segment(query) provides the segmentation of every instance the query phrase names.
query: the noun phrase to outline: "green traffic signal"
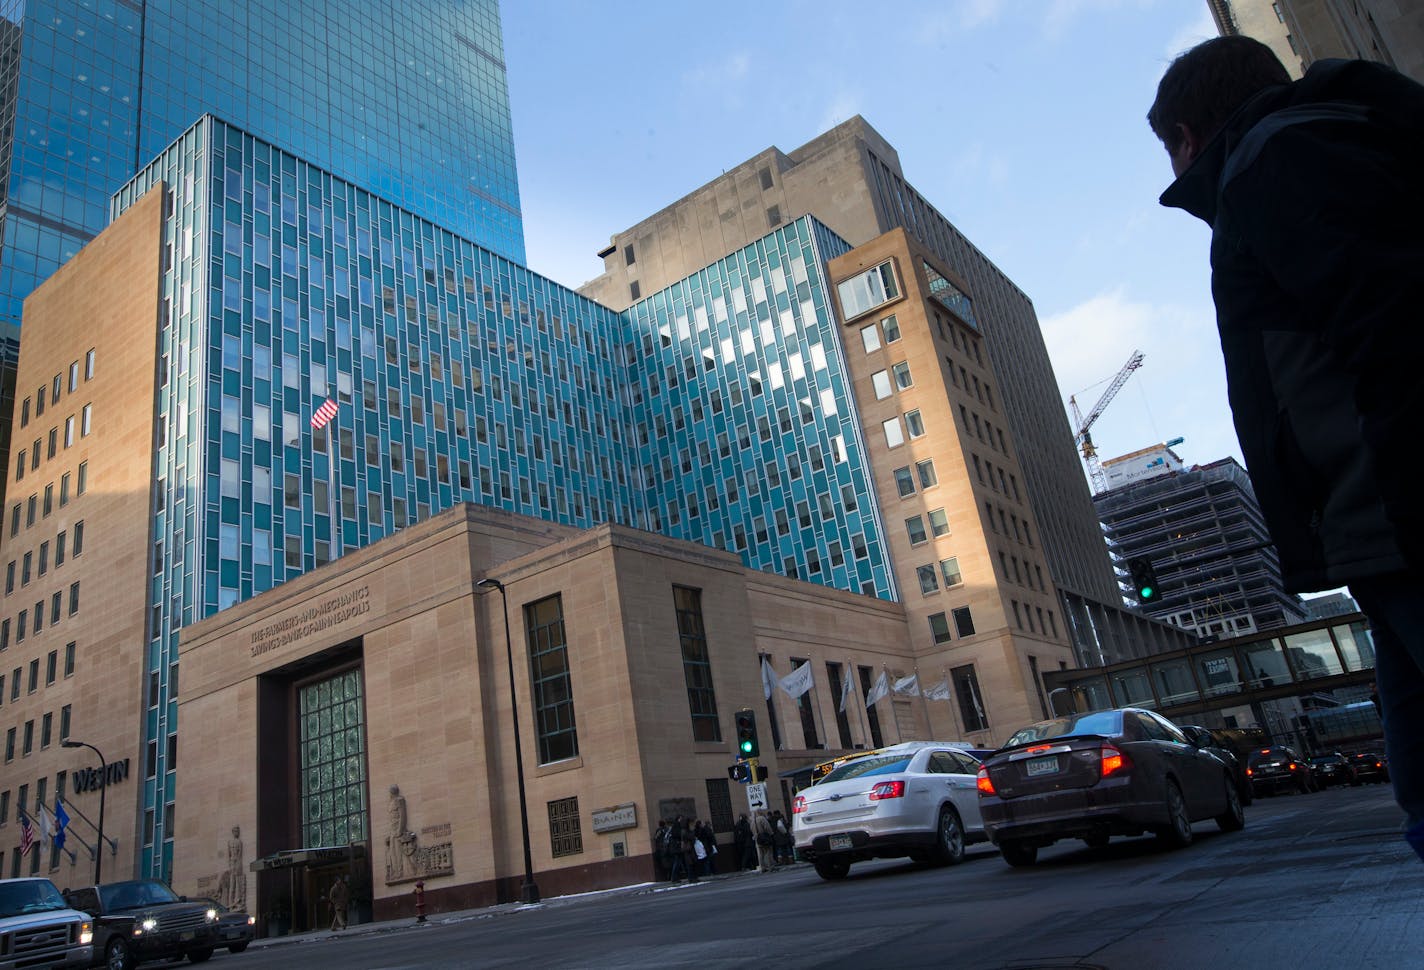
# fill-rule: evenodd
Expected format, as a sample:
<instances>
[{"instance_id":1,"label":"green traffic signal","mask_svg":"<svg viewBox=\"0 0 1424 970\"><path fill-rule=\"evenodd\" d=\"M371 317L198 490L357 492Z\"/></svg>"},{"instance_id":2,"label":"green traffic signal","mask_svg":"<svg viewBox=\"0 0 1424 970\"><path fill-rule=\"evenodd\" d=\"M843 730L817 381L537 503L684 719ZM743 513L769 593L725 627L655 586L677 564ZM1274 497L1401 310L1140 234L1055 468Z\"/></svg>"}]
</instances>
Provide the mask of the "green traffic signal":
<instances>
[{"instance_id":1,"label":"green traffic signal","mask_svg":"<svg viewBox=\"0 0 1424 970\"><path fill-rule=\"evenodd\" d=\"M755 713L750 709L743 709L735 712L734 719L738 750L741 757L746 758L756 758L759 754L759 744L755 717Z\"/></svg>"},{"instance_id":2,"label":"green traffic signal","mask_svg":"<svg viewBox=\"0 0 1424 970\"><path fill-rule=\"evenodd\" d=\"M1127 567L1137 599L1142 604L1154 603L1160 599L1160 594L1154 567L1151 561L1144 557L1137 557L1127 561Z\"/></svg>"}]
</instances>

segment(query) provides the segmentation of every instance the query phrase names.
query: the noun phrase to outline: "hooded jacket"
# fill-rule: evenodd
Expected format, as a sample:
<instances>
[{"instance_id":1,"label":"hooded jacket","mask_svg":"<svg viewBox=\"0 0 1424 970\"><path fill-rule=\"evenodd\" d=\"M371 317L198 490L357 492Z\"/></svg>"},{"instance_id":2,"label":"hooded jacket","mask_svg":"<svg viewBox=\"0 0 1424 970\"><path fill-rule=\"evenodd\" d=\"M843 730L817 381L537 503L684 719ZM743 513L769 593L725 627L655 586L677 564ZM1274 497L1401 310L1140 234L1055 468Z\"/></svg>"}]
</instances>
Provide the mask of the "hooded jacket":
<instances>
[{"instance_id":1,"label":"hooded jacket","mask_svg":"<svg viewBox=\"0 0 1424 970\"><path fill-rule=\"evenodd\" d=\"M1234 421L1253 486L1278 552L1286 588L1297 593L1333 588L1355 580L1418 567L1421 562L1421 512L1413 447L1424 430L1424 111L1424 88L1381 65L1360 61L1321 61L1298 82L1266 88L1244 104L1161 197L1162 205L1184 209L1211 225L1212 287Z\"/></svg>"}]
</instances>

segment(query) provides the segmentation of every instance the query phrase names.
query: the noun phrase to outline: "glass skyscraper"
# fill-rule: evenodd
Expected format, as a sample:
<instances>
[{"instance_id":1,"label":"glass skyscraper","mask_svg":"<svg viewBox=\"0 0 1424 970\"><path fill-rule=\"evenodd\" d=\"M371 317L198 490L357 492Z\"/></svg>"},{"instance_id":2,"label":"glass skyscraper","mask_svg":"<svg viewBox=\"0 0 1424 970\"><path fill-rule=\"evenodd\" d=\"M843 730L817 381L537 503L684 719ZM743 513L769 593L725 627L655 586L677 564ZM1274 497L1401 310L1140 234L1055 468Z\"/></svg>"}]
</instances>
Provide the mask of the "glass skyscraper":
<instances>
[{"instance_id":1,"label":"glass skyscraper","mask_svg":"<svg viewBox=\"0 0 1424 970\"><path fill-rule=\"evenodd\" d=\"M210 112L506 257L523 262L524 245L497 0L251 0L239 3L202 0L0 0L0 322L19 323L22 299L105 226L110 195L205 113Z\"/></svg>"},{"instance_id":2,"label":"glass skyscraper","mask_svg":"<svg viewBox=\"0 0 1424 970\"><path fill-rule=\"evenodd\" d=\"M146 736L154 764L145 783L143 871L163 874L169 867L174 777L165 738L176 730L175 675L180 628L464 500L582 527L610 520L737 552L751 567L891 599L895 590L843 349L830 304L824 263L848 246L810 217L791 223L619 314L262 139L208 115L167 148L114 198L115 218L160 181L166 186L156 422L159 431L146 680L153 686ZM329 395L339 407L331 426L313 430L310 417Z\"/></svg>"}]
</instances>

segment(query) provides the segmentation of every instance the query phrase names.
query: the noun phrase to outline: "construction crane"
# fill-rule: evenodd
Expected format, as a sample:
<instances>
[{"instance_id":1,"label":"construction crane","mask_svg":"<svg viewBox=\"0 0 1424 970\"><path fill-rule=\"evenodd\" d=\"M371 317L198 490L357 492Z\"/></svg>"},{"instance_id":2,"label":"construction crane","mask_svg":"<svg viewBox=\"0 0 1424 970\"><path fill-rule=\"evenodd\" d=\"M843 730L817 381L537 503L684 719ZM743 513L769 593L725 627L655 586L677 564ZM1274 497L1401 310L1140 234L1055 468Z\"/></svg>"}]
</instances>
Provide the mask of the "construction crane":
<instances>
[{"instance_id":1,"label":"construction crane","mask_svg":"<svg viewBox=\"0 0 1424 970\"><path fill-rule=\"evenodd\" d=\"M1079 447L1088 470L1094 494L1106 491L1105 475L1098 458L1096 449L1091 438L1090 429L1131 375L1143 363L1144 355L1139 351L1135 351L1119 371L1085 418L1077 406L1075 396L1070 396L1070 404L1075 426L1075 441Z\"/></svg>"}]
</instances>

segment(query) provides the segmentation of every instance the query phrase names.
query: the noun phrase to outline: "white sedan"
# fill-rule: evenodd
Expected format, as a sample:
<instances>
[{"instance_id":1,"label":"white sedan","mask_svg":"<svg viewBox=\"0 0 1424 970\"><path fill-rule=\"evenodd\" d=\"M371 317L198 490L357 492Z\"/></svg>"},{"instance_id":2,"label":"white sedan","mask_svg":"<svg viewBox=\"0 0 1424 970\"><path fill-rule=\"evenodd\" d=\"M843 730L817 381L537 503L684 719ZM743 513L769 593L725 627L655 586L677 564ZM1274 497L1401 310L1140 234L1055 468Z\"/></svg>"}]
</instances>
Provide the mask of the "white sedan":
<instances>
[{"instance_id":1,"label":"white sedan","mask_svg":"<svg viewBox=\"0 0 1424 970\"><path fill-rule=\"evenodd\" d=\"M980 814L976 777L981 763L966 751L971 746L957 742L907 742L872 752L841 764L815 784L797 794L793 806L793 835L798 852L813 863L819 875L826 880L844 879L852 862L879 857L905 857L948 865L963 860L966 844L987 840Z\"/></svg>"}]
</instances>

